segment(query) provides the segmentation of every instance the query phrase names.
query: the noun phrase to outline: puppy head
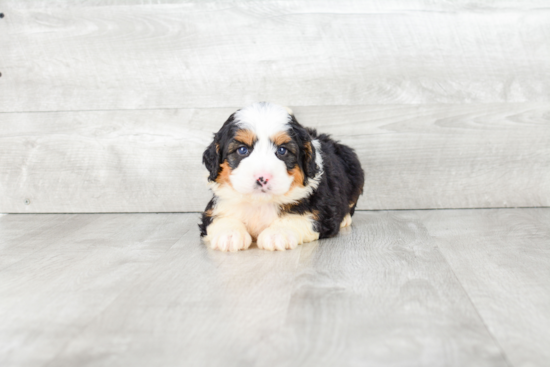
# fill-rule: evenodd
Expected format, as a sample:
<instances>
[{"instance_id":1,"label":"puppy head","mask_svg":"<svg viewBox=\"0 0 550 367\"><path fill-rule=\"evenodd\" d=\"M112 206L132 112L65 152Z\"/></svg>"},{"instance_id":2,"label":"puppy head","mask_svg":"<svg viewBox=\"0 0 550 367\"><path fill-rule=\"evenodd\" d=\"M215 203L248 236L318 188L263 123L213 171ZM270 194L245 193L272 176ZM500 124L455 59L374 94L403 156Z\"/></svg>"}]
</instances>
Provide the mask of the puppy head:
<instances>
[{"instance_id":1,"label":"puppy head","mask_svg":"<svg viewBox=\"0 0 550 367\"><path fill-rule=\"evenodd\" d=\"M233 113L215 135L213 141L203 154L203 162L210 173L209 181L216 182L220 187L227 186L241 194L248 195L263 199L287 194L296 188L306 186L309 180L315 177L319 169L315 162L316 152L310 135L284 107L268 103L255 103Z\"/></svg>"}]
</instances>

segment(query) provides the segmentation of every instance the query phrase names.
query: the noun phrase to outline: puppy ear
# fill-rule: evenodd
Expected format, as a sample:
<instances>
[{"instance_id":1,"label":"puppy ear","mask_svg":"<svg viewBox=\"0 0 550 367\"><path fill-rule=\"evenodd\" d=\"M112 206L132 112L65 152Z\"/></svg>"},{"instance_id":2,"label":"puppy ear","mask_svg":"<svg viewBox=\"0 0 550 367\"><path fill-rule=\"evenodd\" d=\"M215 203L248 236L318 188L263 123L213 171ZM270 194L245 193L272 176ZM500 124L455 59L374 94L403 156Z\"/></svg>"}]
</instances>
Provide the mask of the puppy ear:
<instances>
[{"instance_id":1,"label":"puppy ear","mask_svg":"<svg viewBox=\"0 0 550 367\"><path fill-rule=\"evenodd\" d=\"M235 113L232 113L218 132L214 134L214 138L212 142L203 153L203 163L210 172L208 179L210 181L215 181L221 170L222 156L224 147L222 146L222 142L226 142L232 134L232 127L234 123Z\"/></svg>"},{"instance_id":2,"label":"puppy ear","mask_svg":"<svg viewBox=\"0 0 550 367\"><path fill-rule=\"evenodd\" d=\"M299 124L294 115L291 115L291 124L297 141L300 146L301 153L300 156L300 165L304 173L304 185L307 184L308 179L314 178L321 168L316 165L316 154L319 154L312 143L312 139L316 137L317 133L315 129L305 128Z\"/></svg>"},{"instance_id":3,"label":"puppy ear","mask_svg":"<svg viewBox=\"0 0 550 367\"><path fill-rule=\"evenodd\" d=\"M217 136L215 135L213 142L207 147L203 154L203 163L210 173L208 179L210 181L215 181L218 176L220 170L221 158L221 153L219 150L219 145L217 141Z\"/></svg>"}]
</instances>

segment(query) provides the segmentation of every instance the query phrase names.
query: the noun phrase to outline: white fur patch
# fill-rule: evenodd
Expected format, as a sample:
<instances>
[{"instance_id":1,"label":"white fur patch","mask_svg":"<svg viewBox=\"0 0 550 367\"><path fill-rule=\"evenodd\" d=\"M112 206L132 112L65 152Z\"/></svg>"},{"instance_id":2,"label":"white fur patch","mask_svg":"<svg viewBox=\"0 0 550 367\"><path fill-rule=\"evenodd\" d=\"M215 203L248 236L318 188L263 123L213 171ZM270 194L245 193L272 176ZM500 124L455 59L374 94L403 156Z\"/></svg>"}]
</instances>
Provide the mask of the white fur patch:
<instances>
[{"instance_id":1,"label":"white fur patch","mask_svg":"<svg viewBox=\"0 0 550 367\"><path fill-rule=\"evenodd\" d=\"M252 239L250 235L243 224L235 218L227 217L215 218L207 229L207 235L204 239L209 242L212 249L217 249L221 251L229 251L234 252L240 250L244 250L248 248L252 242Z\"/></svg>"},{"instance_id":2,"label":"white fur patch","mask_svg":"<svg viewBox=\"0 0 550 367\"><path fill-rule=\"evenodd\" d=\"M284 107L270 103L255 103L240 110L235 113L235 121L240 128L250 130L255 133L259 140L269 140L269 138L279 132L288 130L291 117Z\"/></svg>"},{"instance_id":3,"label":"white fur patch","mask_svg":"<svg viewBox=\"0 0 550 367\"><path fill-rule=\"evenodd\" d=\"M321 152L321 145L318 139L313 139L312 142L312 144L315 150L316 154L315 161L320 170L321 171L319 175L322 174L323 168L323 160Z\"/></svg>"},{"instance_id":4,"label":"white fur patch","mask_svg":"<svg viewBox=\"0 0 550 367\"><path fill-rule=\"evenodd\" d=\"M248 130L256 135L257 140L250 155L242 160L237 168L233 170L229 180L236 191L242 194L262 194L261 188L256 183L256 178L266 175L270 177L265 189L267 195L281 195L287 193L295 177L288 174L286 164L276 156L277 148L270 139L279 133L288 131L291 118L285 108L274 104L266 103L255 103L240 110L235 113L235 123L242 129Z\"/></svg>"},{"instance_id":5,"label":"white fur patch","mask_svg":"<svg viewBox=\"0 0 550 367\"><path fill-rule=\"evenodd\" d=\"M286 164L275 156L276 147L273 146L269 140L259 139L255 145L251 154L240 162L237 168L233 170L229 178L234 189L241 194L274 195L281 195L287 193L294 179L294 176L288 174ZM263 194L256 183L256 177L266 175L271 176L266 187L269 191Z\"/></svg>"},{"instance_id":6,"label":"white fur patch","mask_svg":"<svg viewBox=\"0 0 550 367\"><path fill-rule=\"evenodd\" d=\"M319 233L315 231L313 225L314 221L311 214L304 215L288 214L276 220L258 236L257 244L259 248L272 251L276 250L283 251L287 249L293 249L300 244L313 241L319 239Z\"/></svg>"},{"instance_id":7,"label":"white fur patch","mask_svg":"<svg viewBox=\"0 0 550 367\"><path fill-rule=\"evenodd\" d=\"M343 228L351 225L352 223L352 218L350 214L348 213L344 218L342 222L341 223L340 228Z\"/></svg>"},{"instance_id":8,"label":"white fur patch","mask_svg":"<svg viewBox=\"0 0 550 367\"><path fill-rule=\"evenodd\" d=\"M213 210L213 217L230 218L237 220L244 225L249 234L255 239L260 233L278 218L279 214L279 205L269 201L265 197L261 197L266 201L256 200L253 195L243 195L236 192L227 185L218 186L213 190L218 197L217 202Z\"/></svg>"}]
</instances>

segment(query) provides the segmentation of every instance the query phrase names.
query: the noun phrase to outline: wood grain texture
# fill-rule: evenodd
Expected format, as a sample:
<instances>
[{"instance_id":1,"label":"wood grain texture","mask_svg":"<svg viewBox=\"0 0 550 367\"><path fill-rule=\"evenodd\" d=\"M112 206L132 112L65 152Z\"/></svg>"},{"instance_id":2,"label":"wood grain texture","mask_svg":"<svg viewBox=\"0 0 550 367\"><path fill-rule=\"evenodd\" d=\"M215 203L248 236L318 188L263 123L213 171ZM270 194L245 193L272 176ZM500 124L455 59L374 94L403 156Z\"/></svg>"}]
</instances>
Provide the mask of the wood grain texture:
<instances>
[{"instance_id":1,"label":"wood grain texture","mask_svg":"<svg viewBox=\"0 0 550 367\"><path fill-rule=\"evenodd\" d=\"M74 337L87 328L100 314L110 307L113 301L148 267L183 235L191 227L196 227L192 215L177 218L168 214L160 215L92 215L72 216L61 225L71 225L54 233L46 231L27 240L25 245L17 246L18 252L12 251L12 257L19 255L18 261L0 265L0 365L5 366L42 366L56 357ZM1 218L0 227L4 227L6 218Z\"/></svg>"},{"instance_id":2,"label":"wood grain texture","mask_svg":"<svg viewBox=\"0 0 550 367\"><path fill-rule=\"evenodd\" d=\"M195 214L83 214L67 217L65 223L74 223L62 233L32 236L44 240L42 247L37 241L33 256L23 254L18 264L0 269L0 365L5 366L167 366L198 365L238 367L267 365L290 366L512 366L482 319L438 247L442 239L429 233L424 222L435 222L423 212L357 212L351 229L334 238L303 245L294 251L268 252L257 249L236 253L225 253L209 250L200 242ZM486 216L480 211L441 211L442 223L457 231ZM499 232L489 228L478 245L487 248L506 241ZM548 226L539 221L530 230L524 225L525 234L548 239ZM541 318L548 313L536 305L549 294L526 298L524 307L535 307ZM0 218L0 232L14 223L13 214ZM23 216L35 227L41 217L50 222L48 215ZM522 210L506 209L501 211L513 221ZM547 279L526 277L517 281L544 283ZM520 321L507 318L502 323L504 328ZM531 348L540 354L545 343ZM24 228L22 219L16 218L17 228ZM529 330L517 329L524 337L529 335ZM548 262L550 253L539 252Z\"/></svg>"},{"instance_id":3,"label":"wood grain texture","mask_svg":"<svg viewBox=\"0 0 550 367\"><path fill-rule=\"evenodd\" d=\"M369 2L365 4L353 4L352 1L344 0L341 4L359 6L363 9L372 11L393 10L416 10L447 11L474 10L481 11L506 10L510 11L521 10L534 10L542 8L547 4L546 0L527 0L523 1L511 0L459 0L447 3L443 2L434 2L430 0L396 0L389 2ZM29 9L43 9L53 5L60 7L70 7L74 8L131 5L187 4L192 4L197 0L80 0L77 2L70 2L66 0L35 1L31 0L0 0L3 5L8 5L20 10ZM332 0L320 0L317 5L324 9L329 8L336 8ZM215 3L209 6L214 6L221 0L205 0L201 3ZM248 2L255 3L267 3L263 0L251 0ZM225 4L239 4L239 0L230 2L226 0ZM304 2L296 2L299 4Z\"/></svg>"},{"instance_id":4,"label":"wood grain texture","mask_svg":"<svg viewBox=\"0 0 550 367\"><path fill-rule=\"evenodd\" d=\"M298 275L292 286L292 294L282 332L268 337L260 343L260 365L303 366L387 366L391 365L414 366L426 365L457 366L475 365L482 366L506 366L506 361L499 348L485 328L454 275L419 220L404 220L401 213L377 213L356 213L352 227L333 239L319 241L315 248L302 247Z\"/></svg>"},{"instance_id":5,"label":"wood grain texture","mask_svg":"<svg viewBox=\"0 0 550 367\"><path fill-rule=\"evenodd\" d=\"M315 127L356 149L366 173L365 193L359 203L359 209L405 209L550 206L550 109L547 104L523 103L519 104L483 104L414 106L406 105L293 107L297 118L306 126ZM202 152L234 108L197 109L44 113L0 113L3 128L0 132L0 212L159 212L202 211L210 197L206 184L206 172L201 163Z\"/></svg>"},{"instance_id":6,"label":"wood grain texture","mask_svg":"<svg viewBox=\"0 0 550 367\"><path fill-rule=\"evenodd\" d=\"M456 212L425 212L422 216L422 221L444 256L454 271L488 328L504 351L511 364L516 367L546 366L550 359L550 209L530 209L528 210L483 210Z\"/></svg>"},{"instance_id":7,"label":"wood grain texture","mask_svg":"<svg viewBox=\"0 0 550 367\"><path fill-rule=\"evenodd\" d=\"M547 2L475 1L444 2L422 1L363 2L355 1L211 1L161 2L99 1L67 2L69 1L0 1L5 17L0 22L0 50L0 111L47 111L162 108L183 108L240 106L252 101L267 100L286 105L333 105L451 103L546 102L550 101L550 42L550 9Z\"/></svg>"},{"instance_id":8,"label":"wood grain texture","mask_svg":"<svg viewBox=\"0 0 550 367\"><path fill-rule=\"evenodd\" d=\"M9 216L3 220L0 230L0 236L1 240L0 249L0 269L7 267L18 262L23 258L36 252L36 249L44 245L44 238L50 236L58 240L69 231L75 231L80 225L84 225L88 222L84 219L78 223L73 222L74 215L49 215L48 216L38 215ZM94 219L91 216L85 219Z\"/></svg>"}]
</instances>

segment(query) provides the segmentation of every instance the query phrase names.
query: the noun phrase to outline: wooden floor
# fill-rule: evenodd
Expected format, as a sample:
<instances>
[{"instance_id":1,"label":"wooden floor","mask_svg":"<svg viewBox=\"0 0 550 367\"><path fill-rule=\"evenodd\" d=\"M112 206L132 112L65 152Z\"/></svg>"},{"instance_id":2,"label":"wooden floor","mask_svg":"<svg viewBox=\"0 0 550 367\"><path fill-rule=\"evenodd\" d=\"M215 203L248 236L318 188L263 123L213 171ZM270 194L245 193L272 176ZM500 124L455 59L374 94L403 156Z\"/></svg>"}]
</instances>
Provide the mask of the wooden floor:
<instances>
[{"instance_id":1,"label":"wooden floor","mask_svg":"<svg viewBox=\"0 0 550 367\"><path fill-rule=\"evenodd\" d=\"M237 253L222 253L206 249L201 243L196 225L198 214L78 214L6 215L0 217L0 366L405 366L548 366L550 362L550 209L501 209L485 210L387 211L357 213L352 228L332 239L306 244L293 251L271 253L255 249Z\"/></svg>"}]
</instances>

